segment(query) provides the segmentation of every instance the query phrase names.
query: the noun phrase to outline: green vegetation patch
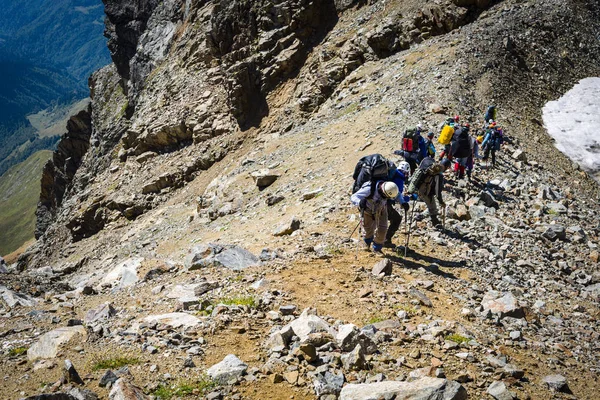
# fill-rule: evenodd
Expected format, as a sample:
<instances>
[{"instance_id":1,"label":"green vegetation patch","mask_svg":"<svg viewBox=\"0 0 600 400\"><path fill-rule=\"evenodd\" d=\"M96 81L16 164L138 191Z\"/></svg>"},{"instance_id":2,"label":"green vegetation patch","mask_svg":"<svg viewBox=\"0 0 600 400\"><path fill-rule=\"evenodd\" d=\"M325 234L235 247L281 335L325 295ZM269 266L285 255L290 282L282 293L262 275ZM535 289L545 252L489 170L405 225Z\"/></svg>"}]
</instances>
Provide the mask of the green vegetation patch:
<instances>
[{"instance_id":1,"label":"green vegetation patch","mask_svg":"<svg viewBox=\"0 0 600 400\"><path fill-rule=\"evenodd\" d=\"M16 356L20 356L26 353L28 349L27 347L18 347L14 348L11 348L9 351L9 356L13 357Z\"/></svg>"},{"instance_id":2,"label":"green vegetation patch","mask_svg":"<svg viewBox=\"0 0 600 400\"><path fill-rule=\"evenodd\" d=\"M374 316L373 316L368 319L367 318L366 325L368 325L373 324L387 320L388 318L384 316L380 315L376 315Z\"/></svg>"},{"instance_id":3,"label":"green vegetation patch","mask_svg":"<svg viewBox=\"0 0 600 400\"><path fill-rule=\"evenodd\" d=\"M447 336L446 335L445 339L460 344L469 342L471 339L468 338L460 335L458 334L452 334Z\"/></svg>"},{"instance_id":4,"label":"green vegetation patch","mask_svg":"<svg viewBox=\"0 0 600 400\"><path fill-rule=\"evenodd\" d=\"M229 305L246 306L252 308L256 308L257 304L256 299L252 296L234 296L230 297L227 297L219 299L214 303L217 304Z\"/></svg>"},{"instance_id":5,"label":"green vegetation patch","mask_svg":"<svg viewBox=\"0 0 600 400\"><path fill-rule=\"evenodd\" d=\"M182 397L191 396L198 396L208 391L217 386L215 382L206 376L202 376L198 381L181 381L170 385L162 384L151 393L158 399L163 400L169 400L176 396Z\"/></svg>"},{"instance_id":6,"label":"green vegetation patch","mask_svg":"<svg viewBox=\"0 0 600 400\"><path fill-rule=\"evenodd\" d=\"M106 369L117 369L129 365L133 365L141 363L140 359L133 357L115 357L113 358L105 358L96 360L92 368L93 371L96 371Z\"/></svg>"}]
</instances>

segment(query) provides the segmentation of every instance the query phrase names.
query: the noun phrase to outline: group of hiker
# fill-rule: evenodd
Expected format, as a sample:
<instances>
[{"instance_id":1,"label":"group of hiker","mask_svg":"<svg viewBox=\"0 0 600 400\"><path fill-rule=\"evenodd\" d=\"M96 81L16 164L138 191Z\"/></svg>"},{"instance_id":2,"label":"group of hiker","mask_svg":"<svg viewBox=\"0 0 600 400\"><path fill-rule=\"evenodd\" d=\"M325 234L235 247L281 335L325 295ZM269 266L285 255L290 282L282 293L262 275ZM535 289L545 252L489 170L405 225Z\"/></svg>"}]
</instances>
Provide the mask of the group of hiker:
<instances>
[{"instance_id":1,"label":"group of hiker","mask_svg":"<svg viewBox=\"0 0 600 400\"><path fill-rule=\"evenodd\" d=\"M459 115L447 119L441 125L441 130L437 141L444 146L436 162L436 147L433 141L435 135L431 130L426 134L426 138L422 136L423 130L420 124L413 128L406 129L403 135L401 149L393 152L405 159L397 165L380 154L373 154L361 158L357 164L353 175L354 181L351 202L360 209L364 248L381 254L383 247L395 248L392 239L402 223L402 216L393 205L398 204L403 208L406 220L410 209L410 201L422 200L426 204L433 226L437 229L444 228L445 221L440 222L437 202L445 213L445 205L442 194L444 186L444 173L454 164L453 170L456 178L461 179L466 175L471 180L475 159L487 160L491 154L493 167L496 162L496 154L504 140L503 129L496 123L496 107L492 105L487 108L482 127L475 130L475 136L471 135L471 127L469 123L461 124ZM485 153L480 156L480 148ZM407 226L413 221L406 221Z\"/></svg>"}]
</instances>

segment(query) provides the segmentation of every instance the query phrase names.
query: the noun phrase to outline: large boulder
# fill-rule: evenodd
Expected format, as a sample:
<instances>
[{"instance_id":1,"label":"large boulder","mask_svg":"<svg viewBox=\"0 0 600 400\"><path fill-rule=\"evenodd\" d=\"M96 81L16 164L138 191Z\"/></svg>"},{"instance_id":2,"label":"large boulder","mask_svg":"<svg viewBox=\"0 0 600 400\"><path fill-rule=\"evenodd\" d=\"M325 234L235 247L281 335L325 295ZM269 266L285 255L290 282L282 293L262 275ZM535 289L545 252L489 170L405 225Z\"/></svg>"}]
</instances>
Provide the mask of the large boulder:
<instances>
[{"instance_id":1,"label":"large boulder","mask_svg":"<svg viewBox=\"0 0 600 400\"><path fill-rule=\"evenodd\" d=\"M207 375L220 384L228 384L235 383L246 371L248 367L245 363L233 354L229 354L219 363L214 365L207 370Z\"/></svg>"},{"instance_id":2,"label":"large boulder","mask_svg":"<svg viewBox=\"0 0 600 400\"><path fill-rule=\"evenodd\" d=\"M238 246L211 244L198 245L191 249L185 260L185 266L190 270L195 270L207 267L223 267L238 271L253 266L260 265L260 259L247 250Z\"/></svg>"},{"instance_id":3,"label":"large boulder","mask_svg":"<svg viewBox=\"0 0 600 400\"><path fill-rule=\"evenodd\" d=\"M485 294L481 302L484 311L488 310L494 314L499 314L500 318L506 317L523 318L525 315L524 310L519 303L513 294L509 292L502 292L491 290Z\"/></svg>"},{"instance_id":4,"label":"large boulder","mask_svg":"<svg viewBox=\"0 0 600 400\"><path fill-rule=\"evenodd\" d=\"M335 332L333 331L328 323L316 315L310 314L309 309L305 309L300 316L287 326L291 327L295 335L299 337L302 341L306 341L309 337L310 334L321 332L326 332L334 335Z\"/></svg>"},{"instance_id":5,"label":"large boulder","mask_svg":"<svg viewBox=\"0 0 600 400\"><path fill-rule=\"evenodd\" d=\"M340 400L377 400L387 398L393 398L396 400L437 400L441 399L446 400L463 400L467 399L467 391L457 382L439 378L425 377L411 382L387 381L365 384L350 384L343 387L340 396Z\"/></svg>"},{"instance_id":6,"label":"large boulder","mask_svg":"<svg viewBox=\"0 0 600 400\"><path fill-rule=\"evenodd\" d=\"M160 324L168 326L174 329L181 328L188 328L197 326L201 322L198 318L190 314L179 312L171 313L156 315L152 315L145 317L143 321L148 324Z\"/></svg>"},{"instance_id":7,"label":"large boulder","mask_svg":"<svg viewBox=\"0 0 600 400\"><path fill-rule=\"evenodd\" d=\"M251 174L252 178L255 180L256 186L260 189L264 189L272 184L280 177L280 173L275 173L268 169L261 169L263 170L256 171Z\"/></svg>"},{"instance_id":8,"label":"large boulder","mask_svg":"<svg viewBox=\"0 0 600 400\"><path fill-rule=\"evenodd\" d=\"M84 341L87 337L87 331L83 326L79 325L78 326L66 327L62 327L46 333L43 335L28 349L27 354L29 360L32 361L44 358L55 358L63 346L76 339L80 342Z\"/></svg>"}]
</instances>

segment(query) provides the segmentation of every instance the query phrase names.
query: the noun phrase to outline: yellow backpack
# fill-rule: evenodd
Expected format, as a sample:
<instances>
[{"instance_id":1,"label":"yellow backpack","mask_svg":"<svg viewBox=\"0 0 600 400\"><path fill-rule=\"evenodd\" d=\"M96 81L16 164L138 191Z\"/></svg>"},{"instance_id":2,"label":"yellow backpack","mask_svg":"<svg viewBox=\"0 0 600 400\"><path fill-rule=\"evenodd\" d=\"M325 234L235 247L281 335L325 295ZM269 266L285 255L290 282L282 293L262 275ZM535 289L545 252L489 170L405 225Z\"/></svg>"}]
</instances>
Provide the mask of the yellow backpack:
<instances>
[{"instance_id":1,"label":"yellow backpack","mask_svg":"<svg viewBox=\"0 0 600 400\"><path fill-rule=\"evenodd\" d=\"M444 125L444 126L439 136L438 141L439 143L443 145L447 145L450 143L454 133L454 129L452 126L448 125Z\"/></svg>"}]
</instances>

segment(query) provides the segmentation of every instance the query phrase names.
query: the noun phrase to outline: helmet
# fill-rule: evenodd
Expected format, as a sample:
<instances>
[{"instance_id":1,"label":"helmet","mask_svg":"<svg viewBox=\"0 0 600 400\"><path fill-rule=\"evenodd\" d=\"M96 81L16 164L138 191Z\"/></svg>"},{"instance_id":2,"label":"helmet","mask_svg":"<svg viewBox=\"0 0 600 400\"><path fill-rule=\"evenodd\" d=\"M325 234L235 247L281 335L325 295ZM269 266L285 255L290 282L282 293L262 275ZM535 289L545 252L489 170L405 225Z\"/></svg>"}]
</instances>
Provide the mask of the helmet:
<instances>
[{"instance_id":1,"label":"helmet","mask_svg":"<svg viewBox=\"0 0 600 400\"><path fill-rule=\"evenodd\" d=\"M492 119L491 119L487 121L489 122L487 123L491 124L495 121Z\"/></svg>"},{"instance_id":2,"label":"helmet","mask_svg":"<svg viewBox=\"0 0 600 400\"><path fill-rule=\"evenodd\" d=\"M476 139L479 144L481 144L483 141L483 136L477 136L477 137Z\"/></svg>"},{"instance_id":3,"label":"helmet","mask_svg":"<svg viewBox=\"0 0 600 400\"><path fill-rule=\"evenodd\" d=\"M405 176L407 178L410 172L410 165L408 162L404 161L400 163L397 169L402 172Z\"/></svg>"},{"instance_id":4,"label":"helmet","mask_svg":"<svg viewBox=\"0 0 600 400\"><path fill-rule=\"evenodd\" d=\"M465 122L464 127L468 129L469 127L470 129L470 124L468 123L466 123Z\"/></svg>"},{"instance_id":5,"label":"helmet","mask_svg":"<svg viewBox=\"0 0 600 400\"><path fill-rule=\"evenodd\" d=\"M449 159L445 158L439 163L444 167L445 171L446 170L451 166L451 161Z\"/></svg>"},{"instance_id":6,"label":"helmet","mask_svg":"<svg viewBox=\"0 0 600 400\"><path fill-rule=\"evenodd\" d=\"M428 132L427 136L428 138L432 138L434 137L434 133L430 131L431 132Z\"/></svg>"},{"instance_id":7,"label":"helmet","mask_svg":"<svg viewBox=\"0 0 600 400\"><path fill-rule=\"evenodd\" d=\"M416 127L417 129L417 130L421 131L422 129L422 125L420 122L419 125L418 123Z\"/></svg>"},{"instance_id":8,"label":"helmet","mask_svg":"<svg viewBox=\"0 0 600 400\"><path fill-rule=\"evenodd\" d=\"M458 122L460 118L459 115L455 115L454 118L455 121Z\"/></svg>"},{"instance_id":9,"label":"helmet","mask_svg":"<svg viewBox=\"0 0 600 400\"><path fill-rule=\"evenodd\" d=\"M380 186L380 190L383 196L390 199L395 198L399 195L399 190L396 184L392 182L386 181L387 182L383 182Z\"/></svg>"}]
</instances>

